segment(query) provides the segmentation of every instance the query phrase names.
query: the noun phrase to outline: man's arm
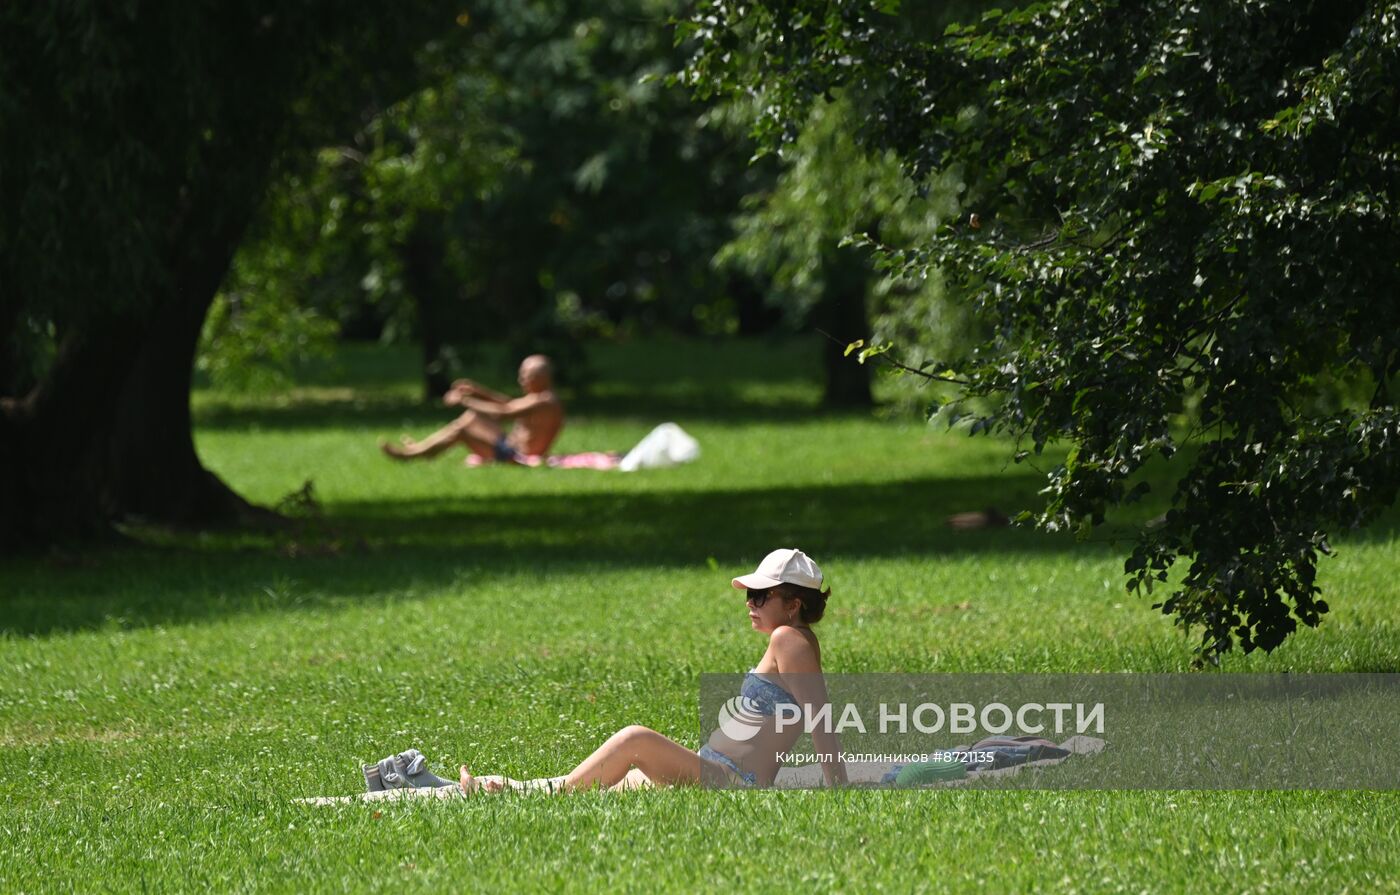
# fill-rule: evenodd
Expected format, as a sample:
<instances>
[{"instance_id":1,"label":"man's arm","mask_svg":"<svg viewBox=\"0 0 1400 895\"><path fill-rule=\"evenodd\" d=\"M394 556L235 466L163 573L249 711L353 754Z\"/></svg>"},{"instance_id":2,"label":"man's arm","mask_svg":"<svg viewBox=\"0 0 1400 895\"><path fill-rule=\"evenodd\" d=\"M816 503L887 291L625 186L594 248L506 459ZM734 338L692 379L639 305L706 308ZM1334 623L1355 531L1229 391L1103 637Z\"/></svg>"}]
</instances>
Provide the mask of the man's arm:
<instances>
[{"instance_id":1,"label":"man's arm","mask_svg":"<svg viewBox=\"0 0 1400 895\"><path fill-rule=\"evenodd\" d=\"M529 413L549 400L537 393L514 399L509 399L499 403L472 397L466 397L461 400L461 406L493 418L506 420L515 419Z\"/></svg>"},{"instance_id":2,"label":"man's arm","mask_svg":"<svg viewBox=\"0 0 1400 895\"><path fill-rule=\"evenodd\" d=\"M814 649L802 635L787 629L779 629L774 635L773 642L782 682L789 685L790 691L803 710L805 717L810 718L829 702L829 695ZM841 750L838 736L834 731L818 727L811 731L814 750L818 755L827 756L821 763L826 784L833 787L847 784L848 778L845 763L840 759Z\"/></svg>"},{"instance_id":3,"label":"man's arm","mask_svg":"<svg viewBox=\"0 0 1400 895\"><path fill-rule=\"evenodd\" d=\"M453 382L449 394L460 393L463 398L476 398L491 403L501 405L509 403L511 398L503 393L497 392L469 379L460 379Z\"/></svg>"}]
</instances>

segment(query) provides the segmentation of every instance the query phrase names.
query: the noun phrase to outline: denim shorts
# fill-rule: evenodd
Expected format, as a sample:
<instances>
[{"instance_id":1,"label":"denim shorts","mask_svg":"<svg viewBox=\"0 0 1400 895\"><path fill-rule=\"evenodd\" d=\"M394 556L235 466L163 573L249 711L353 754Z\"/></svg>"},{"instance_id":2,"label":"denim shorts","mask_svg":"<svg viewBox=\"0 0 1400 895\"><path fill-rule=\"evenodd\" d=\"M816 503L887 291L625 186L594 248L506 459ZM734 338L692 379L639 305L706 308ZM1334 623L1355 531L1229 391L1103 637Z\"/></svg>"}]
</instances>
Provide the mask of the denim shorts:
<instances>
[{"instance_id":1,"label":"denim shorts","mask_svg":"<svg viewBox=\"0 0 1400 895\"><path fill-rule=\"evenodd\" d=\"M744 772L731 758L706 744L698 752L699 757L718 763L731 771L745 787L756 787L756 775L752 772Z\"/></svg>"}]
</instances>

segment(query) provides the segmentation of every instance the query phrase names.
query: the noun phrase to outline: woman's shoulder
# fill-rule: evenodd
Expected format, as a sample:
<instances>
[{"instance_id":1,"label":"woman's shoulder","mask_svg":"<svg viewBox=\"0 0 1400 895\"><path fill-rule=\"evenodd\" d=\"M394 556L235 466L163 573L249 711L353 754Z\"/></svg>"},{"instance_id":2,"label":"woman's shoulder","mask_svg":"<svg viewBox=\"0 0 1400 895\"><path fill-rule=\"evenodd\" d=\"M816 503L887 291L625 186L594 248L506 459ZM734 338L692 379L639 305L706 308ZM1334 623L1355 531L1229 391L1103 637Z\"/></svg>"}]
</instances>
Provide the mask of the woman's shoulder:
<instances>
[{"instance_id":1,"label":"woman's shoulder","mask_svg":"<svg viewBox=\"0 0 1400 895\"><path fill-rule=\"evenodd\" d=\"M798 629L791 626L783 626L773 632L770 642L772 650L780 659L785 658L790 660L808 657L818 662L820 651L816 636L810 629Z\"/></svg>"},{"instance_id":2,"label":"woman's shoulder","mask_svg":"<svg viewBox=\"0 0 1400 895\"><path fill-rule=\"evenodd\" d=\"M811 644L816 642L816 633L809 627L800 628L792 625L785 624L773 630L772 640L793 640Z\"/></svg>"}]
</instances>

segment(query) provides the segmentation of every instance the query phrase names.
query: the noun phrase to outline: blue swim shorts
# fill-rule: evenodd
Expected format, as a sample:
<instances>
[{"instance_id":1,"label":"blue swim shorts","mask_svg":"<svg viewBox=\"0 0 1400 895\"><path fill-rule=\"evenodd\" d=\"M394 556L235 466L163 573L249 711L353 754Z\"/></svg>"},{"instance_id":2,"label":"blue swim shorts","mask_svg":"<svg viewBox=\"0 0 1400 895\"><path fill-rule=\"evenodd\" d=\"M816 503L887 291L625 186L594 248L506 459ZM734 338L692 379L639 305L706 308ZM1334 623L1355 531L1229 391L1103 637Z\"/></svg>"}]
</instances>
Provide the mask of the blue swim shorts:
<instances>
[{"instance_id":1,"label":"blue swim shorts","mask_svg":"<svg viewBox=\"0 0 1400 895\"><path fill-rule=\"evenodd\" d=\"M518 457L518 452L509 444L506 435L499 436L494 445L494 457L497 462L515 462Z\"/></svg>"},{"instance_id":2,"label":"blue swim shorts","mask_svg":"<svg viewBox=\"0 0 1400 895\"><path fill-rule=\"evenodd\" d=\"M706 744L698 752L699 757L718 763L731 771L745 787L756 787L756 775L752 772L744 772L731 758Z\"/></svg>"}]
</instances>

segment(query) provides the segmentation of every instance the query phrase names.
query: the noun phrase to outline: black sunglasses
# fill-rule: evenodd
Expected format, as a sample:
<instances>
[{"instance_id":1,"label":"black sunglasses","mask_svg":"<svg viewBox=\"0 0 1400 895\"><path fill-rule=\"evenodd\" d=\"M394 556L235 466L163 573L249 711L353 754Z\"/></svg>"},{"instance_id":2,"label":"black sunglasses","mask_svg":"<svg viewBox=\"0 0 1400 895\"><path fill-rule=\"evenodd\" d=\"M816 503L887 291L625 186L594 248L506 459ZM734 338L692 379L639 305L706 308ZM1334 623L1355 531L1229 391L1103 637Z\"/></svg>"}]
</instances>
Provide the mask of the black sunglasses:
<instances>
[{"instance_id":1,"label":"black sunglasses","mask_svg":"<svg viewBox=\"0 0 1400 895\"><path fill-rule=\"evenodd\" d=\"M751 604L754 608L761 608L767 601L770 595L771 588L759 589L751 589L746 590L746 601Z\"/></svg>"}]
</instances>

